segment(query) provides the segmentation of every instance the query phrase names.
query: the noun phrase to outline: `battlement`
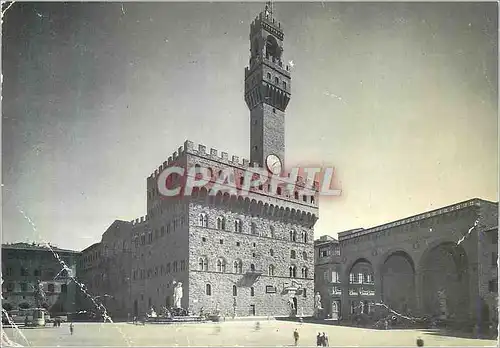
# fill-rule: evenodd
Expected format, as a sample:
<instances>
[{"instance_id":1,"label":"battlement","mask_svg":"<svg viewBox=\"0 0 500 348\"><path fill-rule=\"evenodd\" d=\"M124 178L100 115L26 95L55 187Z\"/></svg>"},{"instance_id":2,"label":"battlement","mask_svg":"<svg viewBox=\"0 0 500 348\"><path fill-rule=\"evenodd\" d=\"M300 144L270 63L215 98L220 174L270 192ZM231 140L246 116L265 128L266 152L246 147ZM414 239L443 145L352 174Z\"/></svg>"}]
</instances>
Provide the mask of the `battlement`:
<instances>
[{"instance_id":1,"label":"battlement","mask_svg":"<svg viewBox=\"0 0 500 348\"><path fill-rule=\"evenodd\" d=\"M260 30L260 28L264 28L275 35L282 41L284 37L283 27L282 29L281 23L274 18L268 17L263 13L261 12L252 22L250 26L251 32L251 36L256 31Z\"/></svg>"},{"instance_id":2,"label":"battlement","mask_svg":"<svg viewBox=\"0 0 500 348\"><path fill-rule=\"evenodd\" d=\"M148 218L148 216L146 215L144 216L142 216L131 221L130 221L134 226L140 224L147 222Z\"/></svg>"}]
</instances>

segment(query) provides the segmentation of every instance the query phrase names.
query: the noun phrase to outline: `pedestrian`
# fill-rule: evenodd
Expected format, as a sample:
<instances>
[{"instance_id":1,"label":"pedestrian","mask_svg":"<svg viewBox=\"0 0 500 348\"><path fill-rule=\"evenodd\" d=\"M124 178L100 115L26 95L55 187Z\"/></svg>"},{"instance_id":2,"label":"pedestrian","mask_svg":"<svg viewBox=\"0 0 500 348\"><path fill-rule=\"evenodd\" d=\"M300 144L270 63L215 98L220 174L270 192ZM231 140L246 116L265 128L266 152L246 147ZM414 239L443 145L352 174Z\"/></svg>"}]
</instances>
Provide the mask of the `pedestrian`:
<instances>
[{"instance_id":1,"label":"pedestrian","mask_svg":"<svg viewBox=\"0 0 500 348\"><path fill-rule=\"evenodd\" d=\"M73 323L70 323L69 330L70 328L70 334L73 335L74 327L73 328Z\"/></svg>"},{"instance_id":2,"label":"pedestrian","mask_svg":"<svg viewBox=\"0 0 500 348\"><path fill-rule=\"evenodd\" d=\"M318 332L317 339L317 346L322 346L322 337L320 332Z\"/></svg>"},{"instance_id":3,"label":"pedestrian","mask_svg":"<svg viewBox=\"0 0 500 348\"><path fill-rule=\"evenodd\" d=\"M322 344L324 347L328 347L329 346L328 337L325 332L323 332L322 337Z\"/></svg>"},{"instance_id":4,"label":"pedestrian","mask_svg":"<svg viewBox=\"0 0 500 348\"><path fill-rule=\"evenodd\" d=\"M299 337L299 333L297 329L295 329L293 334L294 338L295 346L299 345L298 344Z\"/></svg>"}]
</instances>

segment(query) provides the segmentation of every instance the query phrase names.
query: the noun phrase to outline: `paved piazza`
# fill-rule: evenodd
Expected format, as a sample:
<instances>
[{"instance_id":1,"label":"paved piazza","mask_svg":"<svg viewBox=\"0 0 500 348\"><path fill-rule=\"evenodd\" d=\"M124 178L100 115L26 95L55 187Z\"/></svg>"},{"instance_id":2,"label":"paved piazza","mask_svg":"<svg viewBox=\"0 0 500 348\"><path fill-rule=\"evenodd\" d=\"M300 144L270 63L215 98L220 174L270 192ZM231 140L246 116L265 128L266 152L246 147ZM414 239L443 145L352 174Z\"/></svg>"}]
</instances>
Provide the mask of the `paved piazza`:
<instances>
[{"instance_id":1,"label":"paved piazza","mask_svg":"<svg viewBox=\"0 0 500 348\"><path fill-rule=\"evenodd\" d=\"M293 346L293 331L296 327L300 334L299 346L315 346L315 337L319 331L328 333L330 346L416 346L415 342L418 336L424 339L426 347L433 346L496 346L496 342L492 340L479 340L445 336L430 332L423 332L416 330L395 330L387 331L314 324L300 324L289 322L262 320L260 324L260 329L256 330L256 321L237 321L220 323L157 325L153 324L142 326L123 323L116 324L106 323L76 323L74 335L70 336L68 324L64 324L58 328L48 327L44 329L20 329L32 346L177 346ZM18 343L28 346L18 334L14 334L13 329L6 329L6 333Z\"/></svg>"}]
</instances>

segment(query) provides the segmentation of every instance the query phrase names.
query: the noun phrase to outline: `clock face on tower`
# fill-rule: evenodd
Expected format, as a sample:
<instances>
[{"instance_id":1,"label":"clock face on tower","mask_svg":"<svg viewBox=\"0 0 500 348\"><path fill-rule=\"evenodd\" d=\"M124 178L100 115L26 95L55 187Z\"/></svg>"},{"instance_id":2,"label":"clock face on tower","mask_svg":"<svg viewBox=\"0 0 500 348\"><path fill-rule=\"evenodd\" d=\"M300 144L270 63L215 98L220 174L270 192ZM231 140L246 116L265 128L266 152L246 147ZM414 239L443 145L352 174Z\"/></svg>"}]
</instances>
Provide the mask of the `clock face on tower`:
<instances>
[{"instance_id":1,"label":"clock face on tower","mask_svg":"<svg viewBox=\"0 0 500 348\"><path fill-rule=\"evenodd\" d=\"M282 170L282 165L281 161L277 155L271 154L266 159L266 164L267 168L271 173L276 174L280 174Z\"/></svg>"}]
</instances>

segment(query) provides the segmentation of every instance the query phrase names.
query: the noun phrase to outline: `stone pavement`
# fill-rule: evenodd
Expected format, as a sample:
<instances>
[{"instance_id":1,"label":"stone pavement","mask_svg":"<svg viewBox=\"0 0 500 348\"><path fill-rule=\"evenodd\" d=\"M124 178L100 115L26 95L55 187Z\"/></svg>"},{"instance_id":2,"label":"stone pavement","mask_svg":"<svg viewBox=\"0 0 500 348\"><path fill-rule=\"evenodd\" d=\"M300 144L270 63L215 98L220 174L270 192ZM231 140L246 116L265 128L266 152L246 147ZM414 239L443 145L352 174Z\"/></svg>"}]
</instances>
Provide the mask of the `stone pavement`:
<instances>
[{"instance_id":1,"label":"stone pavement","mask_svg":"<svg viewBox=\"0 0 500 348\"><path fill-rule=\"evenodd\" d=\"M296 327L300 333L299 346L315 346L317 332L326 332L329 337L330 346L416 346L416 340L419 336L425 340L425 347L434 346L496 346L496 340L479 340L445 336L434 333L415 330L394 330L386 331L315 324L302 324L272 320L261 320L257 326L257 321L234 321L218 323L158 325L136 325L124 323L74 323L74 336L69 333L69 324L62 324L59 328L49 327L42 329L20 329L32 346L153 346L293 346L293 331ZM24 346L28 345L16 330L8 328L4 330L11 339Z\"/></svg>"}]
</instances>

